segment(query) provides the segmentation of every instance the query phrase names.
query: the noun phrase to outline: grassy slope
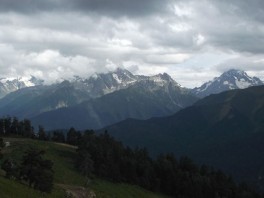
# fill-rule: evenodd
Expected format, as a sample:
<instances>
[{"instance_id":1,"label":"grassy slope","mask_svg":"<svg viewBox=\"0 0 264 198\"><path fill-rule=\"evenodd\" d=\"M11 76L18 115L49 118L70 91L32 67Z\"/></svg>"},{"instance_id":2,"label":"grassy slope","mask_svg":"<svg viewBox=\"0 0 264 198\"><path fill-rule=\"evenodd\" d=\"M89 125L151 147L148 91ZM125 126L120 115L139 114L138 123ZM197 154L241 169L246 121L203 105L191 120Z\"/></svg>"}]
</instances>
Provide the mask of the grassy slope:
<instances>
[{"instance_id":1,"label":"grassy slope","mask_svg":"<svg viewBox=\"0 0 264 198\"><path fill-rule=\"evenodd\" d=\"M73 186L86 186L86 179L75 170L74 165L75 148L71 146L62 144L58 144L50 142L39 141L26 139L8 138L4 140L11 141L11 147L5 148L4 153L4 157L13 157L16 159L20 159L27 148L31 147L35 147L46 150L45 158L53 161L54 163L55 179L54 177L55 187L52 193L48 195L44 195L27 187L26 185L18 183L18 182L6 179L2 176L0 176L0 190L1 198L5 198L6 197L10 198L14 197L27 198L33 197L58 198L65 196L65 191L57 184L65 184ZM162 196L157 195L143 189L139 187L125 184L113 184L113 183L96 179L97 180L92 181L88 187L94 191L98 197L114 197L119 198L128 197L157 198ZM0 174L3 175L3 172Z\"/></svg>"}]
</instances>

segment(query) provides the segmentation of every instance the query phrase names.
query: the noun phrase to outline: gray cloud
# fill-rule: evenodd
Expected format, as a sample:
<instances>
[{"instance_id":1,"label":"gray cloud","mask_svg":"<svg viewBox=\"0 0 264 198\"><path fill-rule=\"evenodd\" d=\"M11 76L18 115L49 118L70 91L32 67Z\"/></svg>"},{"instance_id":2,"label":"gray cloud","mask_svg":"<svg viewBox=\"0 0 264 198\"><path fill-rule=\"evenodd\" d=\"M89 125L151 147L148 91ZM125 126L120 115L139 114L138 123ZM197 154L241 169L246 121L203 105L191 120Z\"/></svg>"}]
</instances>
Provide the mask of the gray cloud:
<instances>
[{"instance_id":1,"label":"gray cloud","mask_svg":"<svg viewBox=\"0 0 264 198\"><path fill-rule=\"evenodd\" d=\"M204 33L205 37L207 37L207 44L223 50L239 52L244 53L253 53L251 54L260 53L264 53L264 48L262 47L264 43L264 26L262 18L264 5L263 1L258 0L248 1L245 0L241 1L237 0L231 1L223 0L225 1L218 1L207 1L208 5L208 9L202 9L206 5L202 4L197 7L197 20L193 23L196 25L195 29L199 30Z\"/></svg>"},{"instance_id":2,"label":"gray cloud","mask_svg":"<svg viewBox=\"0 0 264 198\"><path fill-rule=\"evenodd\" d=\"M249 71L254 72L263 70L264 40L264 2L260 0L235 0L231 1L205 0L198 1L194 0L133 0L8 0L0 0L0 61L1 75L5 76L12 75L23 75L34 74L40 77L45 76L52 80L62 77L68 77L75 74L88 76L94 72L106 71L119 66L129 68L140 74L153 74L157 72L167 72L173 75L175 79L185 86L194 86L212 78L222 71L232 67L239 68Z\"/></svg>"},{"instance_id":3,"label":"gray cloud","mask_svg":"<svg viewBox=\"0 0 264 198\"><path fill-rule=\"evenodd\" d=\"M156 0L132 0L134 1L128 0L77 0L75 4L75 6L82 10L102 13L106 13L112 15L116 15L135 16L139 16L151 14L156 13L154 14L159 13L167 11L167 7L169 2L172 2L169 0L162 0L164 1Z\"/></svg>"},{"instance_id":4,"label":"gray cloud","mask_svg":"<svg viewBox=\"0 0 264 198\"><path fill-rule=\"evenodd\" d=\"M118 16L136 16L148 15L153 13L162 12L166 12L168 8L168 3L172 2L172 0L162 0L164 1L156 0L103 0L55 0L57 1L51 0L1 0L0 5L0 10L3 12L7 12L11 11L25 13L35 13L41 11L70 11L94 13L98 14Z\"/></svg>"},{"instance_id":5,"label":"gray cloud","mask_svg":"<svg viewBox=\"0 0 264 198\"><path fill-rule=\"evenodd\" d=\"M28 13L42 11L51 11L51 10L59 8L62 2L60 1L44 0L46 1L40 0L1 0L0 3L0 10L3 12L17 12Z\"/></svg>"}]
</instances>

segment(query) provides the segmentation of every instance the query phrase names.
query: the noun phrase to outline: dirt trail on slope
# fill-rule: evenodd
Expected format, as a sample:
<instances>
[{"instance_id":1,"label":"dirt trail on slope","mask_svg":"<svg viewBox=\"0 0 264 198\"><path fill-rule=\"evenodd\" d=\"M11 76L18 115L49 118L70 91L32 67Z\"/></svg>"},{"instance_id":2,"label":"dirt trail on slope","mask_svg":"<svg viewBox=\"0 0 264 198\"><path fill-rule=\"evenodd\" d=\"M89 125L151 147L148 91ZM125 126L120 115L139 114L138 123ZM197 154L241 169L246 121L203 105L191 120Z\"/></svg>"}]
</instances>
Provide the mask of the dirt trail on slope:
<instances>
[{"instance_id":1,"label":"dirt trail on slope","mask_svg":"<svg viewBox=\"0 0 264 198\"><path fill-rule=\"evenodd\" d=\"M74 186L62 184L57 184L57 185L65 190L66 194L66 198L96 198L96 194L91 190L90 189L79 186Z\"/></svg>"},{"instance_id":2,"label":"dirt trail on slope","mask_svg":"<svg viewBox=\"0 0 264 198\"><path fill-rule=\"evenodd\" d=\"M64 143L53 142L55 143L53 144L61 145L62 146L71 148L76 149L79 147L72 145Z\"/></svg>"}]
</instances>

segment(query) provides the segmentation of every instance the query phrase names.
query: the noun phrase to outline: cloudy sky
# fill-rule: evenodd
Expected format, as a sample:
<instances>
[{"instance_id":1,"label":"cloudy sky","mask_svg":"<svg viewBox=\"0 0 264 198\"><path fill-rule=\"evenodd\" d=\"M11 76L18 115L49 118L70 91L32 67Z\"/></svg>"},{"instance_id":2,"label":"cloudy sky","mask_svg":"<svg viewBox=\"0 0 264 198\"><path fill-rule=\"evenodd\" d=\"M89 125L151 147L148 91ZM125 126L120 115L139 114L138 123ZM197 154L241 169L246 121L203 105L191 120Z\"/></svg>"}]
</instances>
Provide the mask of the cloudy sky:
<instances>
[{"instance_id":1,"label":"cloudy sky","mask_svg":"<svg viewBox=\"0 0 264 198\"><path fill-rule=\"evenodd\" d=\"M119 67L123 67L137 74L144 74L148 75L165 72L169 73L175 80L184 86L189 87L199 86L203 82L208 80L231 68L243 69L252 75L256 75L264 80L264 0L258 0L132 0L0 0L0 77L8 77L33 75L50 82L59 78L68 78L74 75L79 75L86 78L95 72L105 72Z\"/></svg>"}]
</instances>

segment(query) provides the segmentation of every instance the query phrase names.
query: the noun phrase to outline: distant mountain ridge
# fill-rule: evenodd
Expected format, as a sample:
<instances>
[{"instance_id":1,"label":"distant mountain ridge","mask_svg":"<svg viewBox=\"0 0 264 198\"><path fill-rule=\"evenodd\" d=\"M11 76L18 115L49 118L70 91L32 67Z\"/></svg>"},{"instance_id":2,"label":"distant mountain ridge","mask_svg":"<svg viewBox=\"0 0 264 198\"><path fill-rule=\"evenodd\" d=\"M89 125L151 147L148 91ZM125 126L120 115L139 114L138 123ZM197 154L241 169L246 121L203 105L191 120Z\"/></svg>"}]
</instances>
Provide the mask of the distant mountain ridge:
<instances>
[{"instance_id":1,"label":"distant mountain ridge","mask_svg":"<svg viewBox=\"0 0 264 198\"><path fill-rule=\"evenodd\" d=\"M251 77L245 72L241 70L238 70L232 69L225 72L220 76L215 78L211 81L205 83L201 86L197 88L192 89L192 93L198 97L202 98L211 94L215 94L230 90L237 89L242 89L254 86L264 85L264 84L259 78L255 77Z\"/></svg>"},{"instance_id":2,"label":"distant mountain ridge","mask_svg":"<svg viewBox=\"0 0 264 198\"><path fill-rule=\"evenodd\" d=\"M205 85L208 89L203 88L192 90L182 87L166 73L151 76L135 75L127 70L118 68L114 71L105 73L95 74L88 78L75 77L56 84L46 85L41 81L33 77L26 79L21 79L21 84L16 84L16 90L10 93L0 100L0 116L16 116L20 118L30 118L34 121L35 125L42 124L49 129L69 127L73 126L80 129L91 128L99 128L129 118L147 119L151 117L158 117L170 115L182 109L191 105L199 99L195 96L201 97L207 94L216 93L228 89L242 88L261 84L260 79L249 77L244 71L232 70L226 72L212 82ZM79 120L73 117L74 113L82 115ZM2 79L1 83L12 82L7 80ZM63 116L59 115L63 112Z\"/></svg>"},{"instance_id":3,"label":"distant mountain ridge","mask_svg":"<svg viewBox=\"0 0 264 198\"><path fill-rule=\"evenodd\" d=\"M69 82L74 88L82 91L87 93L92 98L100 97L101 96L129 86L135 82L149 78L146 76L138 76L133 74L127 70L118 68L114 71L105 73L96 73L90 77L86 78L82 78L78 76L74 76L73 78L63 79L52 84L51 86L58 85L64 82ZM28 77L6 78L0 78L0 99L8 94L13 92L24 88L37 86L44 85L44 80L40 80L33 76Z\"/></svg>"},{"instance_id":4,"label":"distant mountain ridge","mask_svg":"<svg viewBox=\"0 0 264 198\"><path fill-rule=\"evenodd\" d=\"M135 75L129 71L125 69L117 68L116 70L105 73L96 73L91 76L87 78L83 78L78 76L68 79L64 79L53 84L59 84L65 81L69 82L74 88L86 93L91 98L95 98L100 97L106 94L114 92L118 90L127 88L137 82L144 80L154 80L158 81L161 79L165 80L172 81L179 86L181 86L167 74L158 74L153 76ZM239 70L232 69L215 78L211 81L205 83L199 87L193 89L189 89L191 93L200 98L202 98L211 94L219 93L225 91L235 89L241 89L253 86L264 85L263 81L256 77L250 77L246 72ZM8 78L0 78L0 99L10 93L24 88L37 86L44 85L44 80L37 79L33 76L28 77Z\"/></svg>"}]
</instances>

